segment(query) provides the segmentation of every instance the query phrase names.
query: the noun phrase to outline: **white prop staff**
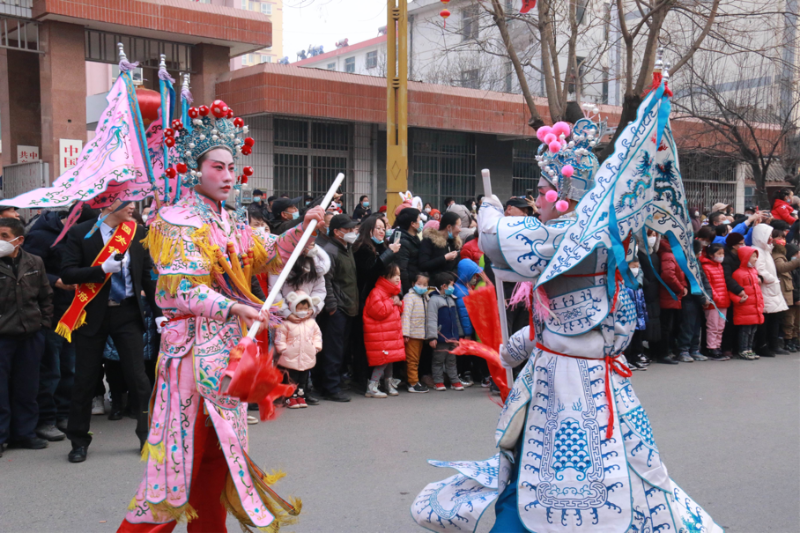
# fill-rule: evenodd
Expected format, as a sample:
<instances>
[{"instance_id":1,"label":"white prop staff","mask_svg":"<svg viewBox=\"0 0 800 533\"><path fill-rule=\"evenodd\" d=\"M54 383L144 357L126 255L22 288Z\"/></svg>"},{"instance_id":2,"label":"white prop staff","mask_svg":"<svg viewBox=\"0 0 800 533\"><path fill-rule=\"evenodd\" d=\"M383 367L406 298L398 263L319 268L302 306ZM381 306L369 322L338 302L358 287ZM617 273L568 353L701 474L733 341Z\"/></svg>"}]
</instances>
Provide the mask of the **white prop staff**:
<instances>
[{"instance_id":1,"label":"white prop staff","mask_svg":"<svg viewBox=\"0 0 800 533\"><path fill-rule=\"evenodd\" d=\"M505 280L499 271L494 270L495 278L495 284L503 344L507 343L509 337L506 310L503 282L512 280ZM492 195L492 190L489 169L482 169L481 173L483 181L484 195L488 197ZM513 372L511 368L506 368L506 377L509 388L512 388L514 383ZM526 281L521 279L513 281Z\"/></svg>"},{"instance_id":2,"label":"white prop staff","mask_svg":"<svg viewBox=\"0 0 800 533\"><path fill-rule=\"evenodd\" d=\"M317 224L317 220L312 220L308 226L304 229L304 232L273 286L262 307L262 311L268 311L276 299L292 268L304 250L307 243L316 228ZM336 191L343 181L345 176L343 173L339 173L322 201L321 205L327 210L331 202ZM248 332L247 338L254 340L262 324L260 321L254 321Z\"/></svg>"}]
</instances>

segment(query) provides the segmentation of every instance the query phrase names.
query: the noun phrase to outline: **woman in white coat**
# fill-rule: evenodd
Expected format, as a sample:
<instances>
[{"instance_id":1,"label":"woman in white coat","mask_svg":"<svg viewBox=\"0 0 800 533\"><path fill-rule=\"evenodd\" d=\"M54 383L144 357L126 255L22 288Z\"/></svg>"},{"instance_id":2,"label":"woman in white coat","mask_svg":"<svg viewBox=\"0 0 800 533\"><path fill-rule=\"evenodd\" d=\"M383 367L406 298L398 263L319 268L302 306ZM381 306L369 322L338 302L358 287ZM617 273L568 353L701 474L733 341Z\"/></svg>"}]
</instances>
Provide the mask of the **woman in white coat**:
<instances>
[{"instance_id":1,"label":"woman in white coat","mask_svg":"<svg viewBox=\"0 0 800 533\"><path fill-rule=\"evenodd\" d=\"M313 316L316 317L323 310L326 292L324 275L330 270L331 262L327 253L320 246L312 245L307 248L295 264L281 290L282 297L281 312L286 318L291 315L287 298L290 293L301 291L311 298L317 297L313 310ZM269 280L270 288L277 279L278 275L270 275Z\"/></svg>"},{"instance_id":2,"label":"woman in white coat","mask_svg":"<svg viewBox=\"0 0 800 533\"><path fill-rule=\"evenodd\" d=\"M782 319L783 312L788 310L782 291L780 281L772 255L773 243L773 231L779 231L766 224L759 224L753 229L752 240L753 246L759 251L756 265L756 269L761 279L761 288L764 300L764 314L765 320L758 330L755 343L755 348L758 354L763 357L775 357L776 353L783 354L789 353L780 348L779 330Z\"/></svg>"}]
</instances>

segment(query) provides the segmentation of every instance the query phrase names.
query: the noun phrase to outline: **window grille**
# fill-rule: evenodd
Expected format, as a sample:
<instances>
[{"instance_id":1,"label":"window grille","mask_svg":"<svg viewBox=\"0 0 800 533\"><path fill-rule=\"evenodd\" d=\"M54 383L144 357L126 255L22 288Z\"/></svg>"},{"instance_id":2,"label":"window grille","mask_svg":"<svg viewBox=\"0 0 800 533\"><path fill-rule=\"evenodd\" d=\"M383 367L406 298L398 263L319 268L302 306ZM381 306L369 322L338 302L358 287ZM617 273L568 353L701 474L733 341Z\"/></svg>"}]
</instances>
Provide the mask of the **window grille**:
<instances>
[{"instance_id":1,"label":"window grille","mask_svg":"<svg viewBox=\"0 0 800 533\"><path fill-rule=\"evenodd\" d=\"M415 195L419 195L423 200L439 206L444 198L453 196L459 203L475 196L476 151L474 137L470 134L464 133L416 129L412 131L413 147L411 182L411 189Z\"/></svg>"},{"instance_id":2,"label":"window grille","mask_svg":"<svg viewBox=\"0 0 800 533\"><path fill-rule=\"evenodd\" d=\"M534 198L537 194L537 189L540 176L540 169L535 158L539 144L538 140L529 140L522 139L514 141L512 152L512 196L525 196L527 190L532 189L534 192Z\"/></svg>"},{"instance_id":3,"label":"window grille","mask_svg":"<svg viewBox=\"0 0 800 533\"><path fill-rule=\"evenodd\" d=\"M355 71L355 57L350 57L345 59L345 72L350 73L354 73Z\"/></svg>"},{"instance_id":4,"label":"window grille","mask_svg":"<svg viewBox=\"0 0 800 533\"><path fill-rule=\"evenodd\" d=\"M371 51L366 54L366 69L372 69L377 67L378 58L377 57L377 51Z\"/></svg>"}]
</instances>

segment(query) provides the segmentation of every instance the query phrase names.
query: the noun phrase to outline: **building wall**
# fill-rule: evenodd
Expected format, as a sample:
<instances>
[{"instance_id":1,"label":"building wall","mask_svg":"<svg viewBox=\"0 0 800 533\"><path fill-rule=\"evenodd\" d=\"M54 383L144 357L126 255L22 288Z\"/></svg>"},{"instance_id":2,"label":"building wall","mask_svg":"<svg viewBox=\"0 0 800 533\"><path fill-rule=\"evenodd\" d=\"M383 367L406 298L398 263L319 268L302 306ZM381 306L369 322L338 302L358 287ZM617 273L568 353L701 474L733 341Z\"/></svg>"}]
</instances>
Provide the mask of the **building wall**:
<instances>
[{"instance_id":1,"label":"building wall","mask_svg":"<svg viewBox=\"0 0 800 533\"><path fill-rule=\"evenodd\" d=\"M283 45L283 0L210 0L211 3L249 11L259 12L268 16L272 24L272 46L264 49L231 59L231 71L259 63L277 63L284 56Z\"/></svg>"},{"instance_id":2,"label":"building wall","mask_svg":"<svg viewBox=\"0 0 800 533\"><path fill-rule=\"evenodd\" d=\"M386 35L358 43L354 43L310 58L292 63L296 66L365 75L381 77L386 77L387 69L386 42Z\"/></svg>"}]
</instances>

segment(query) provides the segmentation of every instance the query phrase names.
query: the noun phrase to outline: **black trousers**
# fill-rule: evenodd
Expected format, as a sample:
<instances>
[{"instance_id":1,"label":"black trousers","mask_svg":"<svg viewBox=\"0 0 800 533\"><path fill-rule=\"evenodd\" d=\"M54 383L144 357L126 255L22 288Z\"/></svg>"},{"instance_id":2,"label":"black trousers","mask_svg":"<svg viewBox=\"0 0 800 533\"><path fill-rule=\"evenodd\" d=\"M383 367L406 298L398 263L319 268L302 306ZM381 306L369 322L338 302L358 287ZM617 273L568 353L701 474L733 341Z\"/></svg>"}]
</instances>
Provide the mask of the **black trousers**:
<instances>
[{"instance_id":1,"label":"black trousers","mask_svg":"<svg viewBox=\"0 0 800 533\"><path fill-rule=\"evenodd\" d=\"M729 351L733 353L737 353L742 350L738 350L739 326L734 325L734 306L732 305L728 308L726 324L723 333L721 348L723 352Z\"/></svg>"},{"instance_id":2,"label":"black trousers","mask_svg":"<svg viewBox=\"0 0 800 533\"><path fill-rule=\"evenodd\" d=\"M36 401L39 387L39 366L44 350L44 335L42 331L26 336L8 336L0 337L0 444L25 439L36 437L35 431L39 415L38 405Z\"/></svg>"},{"instance_id":3,"label":"black trousers","mask_svg":"<svg viewBox=\"0 0 800 533\"><path fill-rule=\"evenodd\" d=\"M314 386L321 386L325 393L333 395L341 392L341 381L345 358L345 351L350 347L350 336L353 318L345 314L340 308L335 313L327 317L323 334L323 349L320 353L322 357L318 359L322 365L322 382Z\"/></svg>"},{"instance_id":4,"label":"black trousers","mask_svg":"<svg viewBox=\"0 0 800 533\"><path fill-rule=\"evenodd\" d=\"M306 395L308 385L309 371L307 370L302 371L293 369L285 369L287 372L287 378L289 382L297 384L297 387L292 397L305 397Z\"/></svg>"},{"instance_id":5,"label":"black trousers","mask_svg":"<svg viewBox=\"0 0 800 533\"><path fill-rule=\"evenodd\" d=\"M147 412L151 389L150 381L146 375L143 356L143 336L144 330L138 305L134 298L128 298L119 306L107 307L100 330L93 336L82 335L79 328L72 334L76 349L76 370L67 432L67 436L72 442L73 446L88 446L93 438L89 434L91 415L91 405L98 378L102 370L102 359L107 337L111 336L117 348L125 381L136 403L131 407L137 418L136 434L141 442L146 438L148 431L148 419Z\"/></svg>"}]
</instances>

